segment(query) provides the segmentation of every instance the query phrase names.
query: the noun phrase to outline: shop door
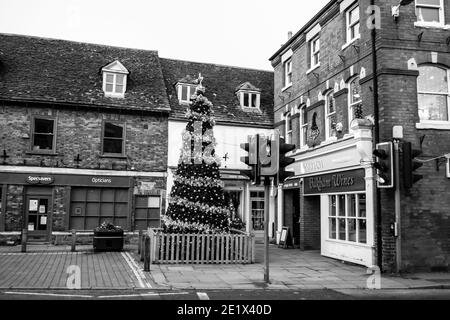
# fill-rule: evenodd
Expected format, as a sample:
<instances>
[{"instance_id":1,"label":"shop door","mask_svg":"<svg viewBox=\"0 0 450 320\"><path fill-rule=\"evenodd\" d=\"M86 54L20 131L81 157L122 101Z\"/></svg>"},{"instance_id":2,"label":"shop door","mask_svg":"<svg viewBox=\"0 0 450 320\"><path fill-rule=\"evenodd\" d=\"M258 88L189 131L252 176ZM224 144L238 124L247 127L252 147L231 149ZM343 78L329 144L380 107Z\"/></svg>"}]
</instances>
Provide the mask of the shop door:
<instances>
[{"instance_id":1,"label":"shop door","mask_svg":"<svg viewBox=\"0 0 450 320\"><path fill-rule=\"evenodd\" d=\"M49 229L49 220L51 200L51 196L33 195L28 195L26 203L26 227L28 231L28 236L30 241L48 241Z\"/></svg>"}]
</instances>

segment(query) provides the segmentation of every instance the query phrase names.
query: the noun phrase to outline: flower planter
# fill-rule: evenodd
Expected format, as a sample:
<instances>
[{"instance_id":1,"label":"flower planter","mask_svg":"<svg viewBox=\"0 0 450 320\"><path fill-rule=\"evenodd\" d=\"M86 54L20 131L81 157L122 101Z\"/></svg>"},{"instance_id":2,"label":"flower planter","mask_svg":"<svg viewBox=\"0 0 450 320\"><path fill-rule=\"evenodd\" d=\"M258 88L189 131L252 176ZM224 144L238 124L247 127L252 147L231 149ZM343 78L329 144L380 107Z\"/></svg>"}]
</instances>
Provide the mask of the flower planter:
<instances>
[{"instance_id":1,"label":"flower planter","mask_svg":"<svg viewBox=\"0 0 450 320\"><path fill-rule=\"evenodd\" d=\"M124 242L124 233L122 229L118 231L94 231L93 246L95 251L122 251Z\"/></svg>"}]
</instances>

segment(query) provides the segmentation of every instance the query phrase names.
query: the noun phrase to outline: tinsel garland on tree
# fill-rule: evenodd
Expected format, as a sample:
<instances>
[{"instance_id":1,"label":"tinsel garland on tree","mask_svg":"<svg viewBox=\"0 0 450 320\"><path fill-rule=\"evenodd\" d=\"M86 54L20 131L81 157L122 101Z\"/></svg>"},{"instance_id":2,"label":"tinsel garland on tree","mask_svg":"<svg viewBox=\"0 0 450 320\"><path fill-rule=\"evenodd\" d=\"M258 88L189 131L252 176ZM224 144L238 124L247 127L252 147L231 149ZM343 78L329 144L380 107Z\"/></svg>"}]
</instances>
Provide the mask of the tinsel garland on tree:
<instances>
[{"instance_id":1,"label":"tinsel garland on tree","mask_svg":"<svg viewBox=\"0 0 450 320\"><path fill-rule=\"evenodd\" d=\"M195 93L191 98L190 106L186 114L188 122L182 135L183 141L180 158L169 199L169 204L166 215L162 217L162 225L165 232L172 233L213 233L228 232L231 213L225 202L224 192L219 170L220 160L214 153L215 141L212 130L215 123L213 115L212 104L204 95L204 89L200 82Z\"/></svg>"}]
</instances>

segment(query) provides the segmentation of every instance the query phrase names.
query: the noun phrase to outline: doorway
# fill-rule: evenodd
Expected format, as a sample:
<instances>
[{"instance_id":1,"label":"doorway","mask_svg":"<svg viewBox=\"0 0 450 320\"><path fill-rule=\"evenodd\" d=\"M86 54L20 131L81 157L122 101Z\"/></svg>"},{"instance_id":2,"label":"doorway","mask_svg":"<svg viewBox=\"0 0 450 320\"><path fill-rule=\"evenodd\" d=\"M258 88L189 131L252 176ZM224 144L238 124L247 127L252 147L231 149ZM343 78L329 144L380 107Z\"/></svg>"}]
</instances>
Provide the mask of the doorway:
<instances>
[{"instance_id":1,"label":"doorway","mask_svg":"<svg viewBox=\"0 0 450 320\"><path fill-rule=\"evenodd\" d=\"M297 247L300 243L300 189L288 189L284 191L284 225L289 227L291 231L291 235L293 239L293 245Z\"/></svg>"},{"instance_id":2,"label":"doorway","mask_svg":"<svg viewBox=\"0 0 450 320\"><path fill-rule=\"evenodd\" d=\"M31 192L34 190L27 190L25 212L26 212L25 219L25 227L28 231L28 241L48 241L51 230L51 223L52 201L51 190L39 190L39 193Z\"/></svg>"}]
</instances>

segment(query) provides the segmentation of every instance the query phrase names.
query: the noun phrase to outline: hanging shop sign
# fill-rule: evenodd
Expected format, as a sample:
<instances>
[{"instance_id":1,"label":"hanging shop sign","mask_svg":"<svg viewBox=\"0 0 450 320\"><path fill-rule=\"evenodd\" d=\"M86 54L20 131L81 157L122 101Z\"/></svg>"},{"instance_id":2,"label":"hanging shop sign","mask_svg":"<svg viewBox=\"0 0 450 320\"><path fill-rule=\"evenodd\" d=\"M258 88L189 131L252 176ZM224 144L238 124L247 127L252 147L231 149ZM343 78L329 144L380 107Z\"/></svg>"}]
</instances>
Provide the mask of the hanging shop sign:
<instances>
[{"instance_id":1,"label":"hanging shop sign","mask_svg":"<svg viewBox=\"0 0 450 320\"><path fill-rule=\"evenodd\" d=\"M283 183L283 189L299 189L301 184L301 179L303 178L297 178L289 180L288 180Z\"/></svg>"},{"instance_id":2,"label":"hanging shop sign","mask_svg":"<svg viewBox=\"0 0 450 320\"><path fill-rule=\"evenodd\" d=\"M365 169L358 169L354 170L340 172L321 175L308 177L304 177L304 195L327 193L354 192L353 191L365 191Z\"/></svg>"}]
</instances>

